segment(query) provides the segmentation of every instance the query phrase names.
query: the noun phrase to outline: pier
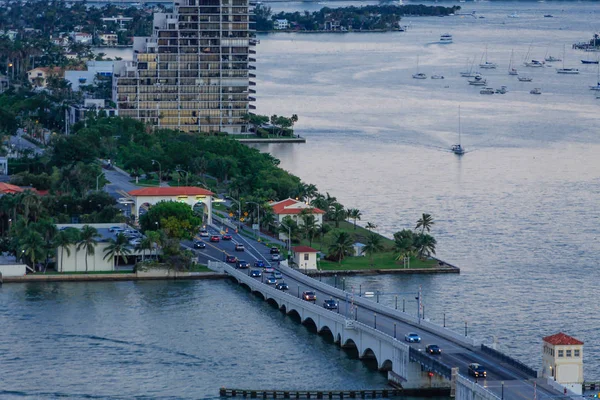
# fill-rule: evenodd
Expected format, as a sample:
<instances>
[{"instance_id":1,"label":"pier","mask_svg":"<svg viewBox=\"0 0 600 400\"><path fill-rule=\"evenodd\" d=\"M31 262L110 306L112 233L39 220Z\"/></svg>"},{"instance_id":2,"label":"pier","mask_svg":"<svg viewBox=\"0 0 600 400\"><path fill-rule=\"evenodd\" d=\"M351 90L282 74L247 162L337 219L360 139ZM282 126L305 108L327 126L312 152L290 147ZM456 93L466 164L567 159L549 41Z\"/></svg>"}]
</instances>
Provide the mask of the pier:
<instances>
[{"instance_id":1,"label":"pier","mask_svg":"<svg viewBox=\"0 0 600 400\"><path fill-rule=\"evenodd\" d=\"M361 399L388 398L392 397L416 395L429 397L432 396L446 396L450 393L449 389L395 389L349 390L262 390L232 389L223 387L219 391L220 397L232 397L272 399L278 398L283 399L342 399L346 398L353 399Z\"/></svg>"}]
</instances>

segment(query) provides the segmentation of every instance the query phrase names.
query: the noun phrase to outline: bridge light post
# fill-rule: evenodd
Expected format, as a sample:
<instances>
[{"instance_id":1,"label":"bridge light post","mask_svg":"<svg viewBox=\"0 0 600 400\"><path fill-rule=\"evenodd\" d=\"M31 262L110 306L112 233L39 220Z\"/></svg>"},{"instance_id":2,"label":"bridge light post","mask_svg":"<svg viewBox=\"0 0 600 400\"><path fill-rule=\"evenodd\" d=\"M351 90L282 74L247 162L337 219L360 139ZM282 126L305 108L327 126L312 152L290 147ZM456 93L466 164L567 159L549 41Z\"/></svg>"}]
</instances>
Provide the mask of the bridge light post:
<instances>
[{"instance_id":1,"label":"bridge light post","mask_svg":"<svg viewBox=\"0 0 600 400\"><path fill-rule=\"evenodd\" d=\"M465 319L465 336L468 336L468 323Z\"/></svg>"},{"instance_id":2,"label":"bridge light post","mask_svg":"<svg viewBox=\"0 0 600 400\"><path fill-rule=\"evenodd\" d=\"M300 297L300 292L299 294L300 290L300 288L298 285L297 290L297 297Z\"/></svg>"},{"instance_id":3,"label":"bridge light post","mask_svg":"<svg viewBox=\"0 0 600 400\"><path fill-rule=\"evenodd\" d=\"M404 314L405 312L405 299L402 300L403 304L403 310L402 310Z\"/></svg>"},{"instance_id":4,"label":"bridge light post","mask_svg":"<svg viewBox=\"0 0 600 400\"><path fill-rule=\"evenodd\" d=\"M342 283L343 289L342 289L345 293L345 277L343 277L342 279Z\"/></svg>"},{"instance_id":5,"label":"bridge light post","mask_svg":"<svg viewBox=\"0 0 600 400\"><path fill-rule=\"evenodd\" d=\"M379 290L377 290L376 295L377 303L379 303Z\"/></svg>"},{"instance_id":6,"label":"bridge light post","mask_svg":"<svg viewBox=\"0 0 600 400\"><path fill-rule=\"evenodd\" d=\"M394 323L394 339L396 339L396 323Z\"/></svg>"},{"instance_id":7,"label":"bridge light post","mask_svg":"<svg viewBox=\"0 0 600 400\"><path fill-rule=\"evenodd\" d=\"M502 381L501 384L501 399L503 400L504 398L504 381Z\"/></svg>"},{"instance_id":8,"label":"bridge light post","mask_svg":"<svg viewBox=\"0 0 600 400\"><path fill-rule=\"evenodd\" d=\"M335 274L334 277L335 278L334 282L334 286L337 290L337 274Z\"/></svg>"},{"instance_id":9,"label":"bridge light post","mask_svg":"<svg viewBox=\"0 0 600 400\"><path fill-rule=\"evenodd\" d=\"M377 318L376 320L377 315L378 314L374 313L374 329L377 329Z\"/></svg>"},{"instance_id":10,"label":"bridge light post","mask_svg":"<svg viewBox=\"0 0 600 400\"><path fill-rule=\"evenodd\" d=\"M359 284L359 297L362 297L362 286L363 285Z\"/></svg>"},{"instance_id":11,"label":"bridge light post","mask_svg":"<svg viewBox=\"0 0 600 400\"><path fill-rule=\"evenodd\" d=\"M358 308L359 307L355 306L355 321L357 321L357 314Z\"/></svg>"},{"instance_id":12,"label":"bridge light post","mask_svg":"<svg viewBox=\"0 0 600 400\"><path fill-rule=\"evenodd\" d=\"M446 313L443 313L443 326L445 329L446 325Z\"/></svg>"},{"instance_id":13,"label":"bridge light post","mask_svg":"<svg viewBox=\"0 0 600 400\"><path fill-rule=\"evenodd\" d=\"M398 307L398 297L396 294L395 299L395 308L397 311Z\"/></svg>"}]
</instances>

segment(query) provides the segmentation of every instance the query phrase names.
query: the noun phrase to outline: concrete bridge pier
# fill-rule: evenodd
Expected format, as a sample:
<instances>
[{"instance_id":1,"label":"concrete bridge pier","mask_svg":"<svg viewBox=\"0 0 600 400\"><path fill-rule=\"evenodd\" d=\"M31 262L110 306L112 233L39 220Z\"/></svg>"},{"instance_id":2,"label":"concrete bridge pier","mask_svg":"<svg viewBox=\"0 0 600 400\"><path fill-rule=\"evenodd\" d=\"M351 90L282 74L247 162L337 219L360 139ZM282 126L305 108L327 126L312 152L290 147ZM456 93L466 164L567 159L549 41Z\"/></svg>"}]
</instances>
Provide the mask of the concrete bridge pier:
<instances>
[{"instance_id":1,"label":"concrete bridge pier","mask_svg":"<svg viewBox=\"0 0 600 400\"><path fill-rule=\"evenodd\" d=\"M406 389L413 389L450 388L450 381L439 375L431 371L428 371L417 362L409 362L406 371L405 382L401 383L402 387Z\"/></svg>"}]
</instances>

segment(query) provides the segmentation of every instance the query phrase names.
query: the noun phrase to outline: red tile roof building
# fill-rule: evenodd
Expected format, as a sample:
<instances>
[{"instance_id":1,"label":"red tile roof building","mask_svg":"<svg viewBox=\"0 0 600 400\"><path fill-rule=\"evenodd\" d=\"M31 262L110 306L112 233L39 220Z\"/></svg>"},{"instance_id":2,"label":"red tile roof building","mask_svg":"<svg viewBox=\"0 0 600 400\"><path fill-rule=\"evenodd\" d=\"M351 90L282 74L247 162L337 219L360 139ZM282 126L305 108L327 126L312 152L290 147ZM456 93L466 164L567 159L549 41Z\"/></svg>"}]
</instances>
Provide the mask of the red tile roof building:
<instances>
[{"instance_id":1,"label":"red tile roof building","mask_svg":"<svg viewBox=\"0 0 600 400\"><path fill-rule=\"evenodd\" d=\"M129 195L134 196L214 196L214 193L208 190L202 188L194 187L187 187L184 186L180 187L149 187L135 190L128 192Z\"/></svg>"},{"instance_id":2,"label":"red tile roof building","mask_svg":"<svg viewBox=\"0 0 600 400\"><path fill-rule=\"evenodd\" d=\"M294 252L305 253L316 253L319 251L317 250L307 246L297 246L292 248Z\"/></svg>"},{"instance_id":3,"label":"red tile roof building","mask_svg":"<svg viewBox=\"0 0 600 400\"><path fill-rule=\"evenodd\" d=\"M560 333L542 338L544 342L554 345L583 345L584 343L579 340L560 332Z\"/></svg>"},{"instance_id":4,"label":"red tile roof building","mask_svg":"<svg viewBox=\"0 0 600 400\"><path fill-rule=\"evenodd\" d=\"M311 206L303 202L289 198L284 200L277 202L270 203L271 206L275 214L282 215L294 215L299 214L306 209L310 210L312 214L325 214L325 211Z\"/></svg>"},{"instance_id":5,"label":"red tile roof building","mask_svg":"<svg viewBox=\"0 0 600 400\"><path fill-rule=\"evenodd\" d=\"M214 193L205 189L197 187L182 186L180 187L149 187L133 190L127 193L133 198L132 213L137 219L140 207L145 204L151 206L163 201L174 201L186 204L193 208L199 203L204 204L204 212L206 215L206 224L212 224L212 199Z\"/></svg>"}]
</instances>

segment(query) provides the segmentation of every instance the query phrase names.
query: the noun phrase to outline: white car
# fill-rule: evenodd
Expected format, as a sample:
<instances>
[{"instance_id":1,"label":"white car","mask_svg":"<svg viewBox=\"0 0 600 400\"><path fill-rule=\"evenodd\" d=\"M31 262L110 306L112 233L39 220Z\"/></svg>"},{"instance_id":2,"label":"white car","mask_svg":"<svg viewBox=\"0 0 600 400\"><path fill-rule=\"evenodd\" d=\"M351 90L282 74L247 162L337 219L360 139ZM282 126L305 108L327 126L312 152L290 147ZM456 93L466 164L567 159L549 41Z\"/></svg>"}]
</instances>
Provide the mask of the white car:
<instances>
[{"instance_id":1,"label":"white car","mask_svg":"<svg viewBox=\"0 0 600 400\"><path fill-rule=\"evenodd\" d=\"M414 333L409 333L405 335L405 341L411 343L419 343L421 342L421 338L418 334Z\"/></svg>"},{"instance_id":2,"label":"white car","mask_svg":"<svg viewBox=\"0 0 600 400\"><path fill-rule=\"evenodd\" d=\"M202 237L209 237L209 233L205 230L203 230L199 232L199 236Z\"/></svg>"},{"instance_id":3,"label":"white car","mask_svg":"<svg viewBox=\"0 0 600 400\"><path fill-rule=\"evenodd\" d=\"M281 258L280 254L272 254L271 256L271 260L274 261L280 261L281 259Z\"/></svg>"},{"instance_id":4,"label":"white car","mask_svg":"<svg viewBox=\"0 0 600 400\"><path fill-rule=\"evenodd\" d=\"M131 246L139 246L141 243L141 239L132 239L134 240L130 240L130 242L129 242Z\"/></svg>"}]
</instances>

